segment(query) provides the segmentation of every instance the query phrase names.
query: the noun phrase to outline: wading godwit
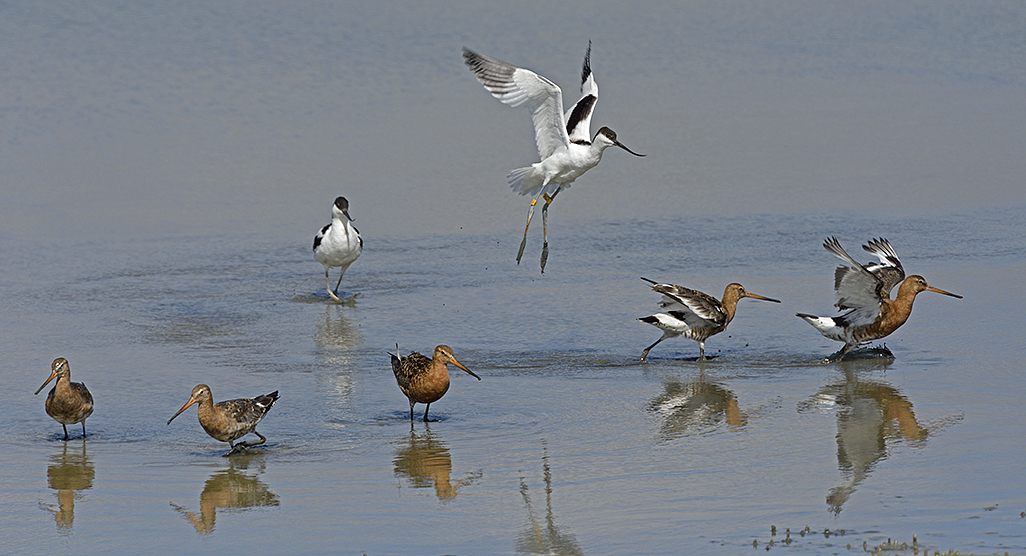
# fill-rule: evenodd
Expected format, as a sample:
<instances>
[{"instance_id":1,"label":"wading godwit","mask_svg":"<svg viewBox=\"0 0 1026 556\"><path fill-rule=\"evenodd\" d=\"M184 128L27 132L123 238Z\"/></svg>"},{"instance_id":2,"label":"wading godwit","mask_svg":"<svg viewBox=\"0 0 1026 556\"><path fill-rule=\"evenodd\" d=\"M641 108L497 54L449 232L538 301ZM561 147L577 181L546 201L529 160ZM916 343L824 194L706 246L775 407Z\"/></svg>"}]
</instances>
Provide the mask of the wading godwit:
<instances>
[{"instance_id":1,"label":"wading godwit","mask_svg":"<svg viewBox=\"0 0 1026 556\"><path fill-rule=\"evenodd\" d=\"M50 391L45 402L45 412L55 420L61 423L64 430L64 441L69 439L66 425L82 422L83 439L86 435L84 422L94 411L93 398L84 383L75 383L70 380L71 373L68 361L64 358L58 358L53 361L51 374L35 393L37 395L52 379L57 378L56 384Z\"/></svg>"},{"instance_id":2,"label":"wading godwit","mask_svg":"<svg viewBox=\"0 0 1026 556\"><path fill-rule=\"evenodd\" d=\"M671 284L662 284L643 278L641 279L653 284L652 290L664 295L659 307L667 311L638 319L664 330L664 335L642 352L641 361L645 360L650 350L665 339L679 335L698 341L700 348L699 360L705 360L704 343L707 338L723 331L734 317L737 303L740 299L745 297L779 303L779 300L765 297L748 292L741 284L733 283L726 286L722 301L702 292Z\"/></svg>"},{"instance_id":3,"label":"wading godwit","mask_svg":"<svg viewBox=\"0 0 1026 556\"><path fill-rule=\"evenodd\" d=\"M232 399L213 404L210 388L202 383L193 389L189 401L171 418L166 422L169 424L190 406L198 403L198 418L199 422L208 435L220 441L228 442L231 449L225 456L234 454L238 449L263 444L267 439L254 428L262 420L278 398L278 391L251 399ZM259 442L242 442L236 445L234 441L249 433L253 433L260 438Z\"/></svg>"},{"instance_id":4,"label":"wading godwit","mask_svg":"<svg viewBox=\"0 0 1026 556\"><path fill-rule=\"evenodd\" d=\"M391 355L392 368L399 387L409 400L410 408L410 420L413 421L413 410L415 402L426 404L423 421L428 422L428 412L430 404L443 397L451 384L446 364L451 363L479 380L481 378L456 360L450 347L443 345L436 346L431 360L416 351L404 357L398 354L398 345L396 345L397 353Z\"/></svg>"},{"instance_id":5,"label":"wading godwit","mask_svg":"<svg viewBox=\"0 0 1026 556\"><path fill-rule=\"evenodd\" d=\"M802 313L796 314L813 326L825 337L846 344L840 350L826 359L832 361L841 359L860 344L886 337L905 323L911 313L914 300L917 294L923 291L930 291L957 298L961 296L929 286L922 276L916 275L906 277L902 266L894 250L886 239L874 239L862 248L880 258L880 263L862 265L845 252L836 238L831 237L824 241L824 249L852 265L838 267L835 274L836 307L847 312L835 317L823 317ZM890 290L900 282L896 299L890 299Z\"/></svg>"}]
</instances>

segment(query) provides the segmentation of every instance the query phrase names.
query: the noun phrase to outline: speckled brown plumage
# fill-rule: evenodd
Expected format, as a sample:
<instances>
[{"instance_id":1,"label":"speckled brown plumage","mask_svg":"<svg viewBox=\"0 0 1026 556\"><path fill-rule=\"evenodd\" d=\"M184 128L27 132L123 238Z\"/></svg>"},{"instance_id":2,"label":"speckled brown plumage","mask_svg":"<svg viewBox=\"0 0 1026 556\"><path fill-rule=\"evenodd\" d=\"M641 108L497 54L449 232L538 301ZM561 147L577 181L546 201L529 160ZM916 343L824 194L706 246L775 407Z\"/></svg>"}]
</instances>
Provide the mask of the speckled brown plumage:
<instances>
[{"instance_id":1,"label":"speckled brown plumage","mask_svg":"<svg viewBox=\"0 0 1026 556\"><path fill-rule=\"evenodd\" d=\"M455 359L450 346L440 345L435 348L431 360L416 351L405 357L397 354L390 354L393 371L400 389L409 400L410 406L410 419L413 420L413 408L415 403L426 404L423 421L428 422L428 411L430 404L443 397L449 387L450 382L447 366L450 362L479 380L481 379Z\"/></svg>"},{"instance_id":2,"label":"speckled brown plumage","mask_svg":"<svg viewBox=\"0 0 1026 556\"><path fill-rule=\"evenodd\" d=\"M70 381L70 367L68 361L64 358L57 358L52 362L50 375L34 394L38 394L52 379L57 378L56 384L50 391L45 402L45 409L48 415L62 424L64 431L64 440L69 440L66 424L82 423L83 439L86 435L84 421L93 413L94 407L93 398L84 383L75 383Z\"/></svg>"},{"instance_id":3,"label":"speckled brown plumage","mask_svg":"<svg viewBox=\"0 0 1026 556\"><path fill-rule=\"evenodd\" d=\"M193 389L189 401L171 418L167 422L168 424L193 404L198 404L198 420L208 435L220 441L228 442L231 448L229 455L237 451L234 441L251 432L261 438L259 442L241 442L237 447L248 447L263 444L267 439L254 429L271 408L279 396L277 391L251 399L236 399L213 403L210 388L203 383Z\"/></svg>"}]
</instances>

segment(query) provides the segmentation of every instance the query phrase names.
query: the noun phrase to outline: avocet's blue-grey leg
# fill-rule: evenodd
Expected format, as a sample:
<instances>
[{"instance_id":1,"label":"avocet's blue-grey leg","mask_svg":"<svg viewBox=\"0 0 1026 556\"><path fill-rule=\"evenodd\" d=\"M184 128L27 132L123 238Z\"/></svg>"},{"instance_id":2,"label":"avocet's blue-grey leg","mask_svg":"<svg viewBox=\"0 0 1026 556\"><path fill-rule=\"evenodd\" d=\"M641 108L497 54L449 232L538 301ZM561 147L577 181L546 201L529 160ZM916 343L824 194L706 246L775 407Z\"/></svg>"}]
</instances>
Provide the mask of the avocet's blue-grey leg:
<instances>
[{"instance_id":1,"label":"avocet's blue-grey leg","mask_svg":"<svg viewBox=\"0 0 1026 556\"><path fill-rule=\"evenodd\" d=\"M524 237L520 246L516 260L519 265L526 246L527 236L530 223L537 203L538 197L535 197L532 201L530 206L526 224L525 227Z\"/></svg>"},{"instance_id":2,"label":"avocet's blue-grey leg","mask_svg":"<svg viewBox=\"0 0 1026 556\"><path fill-rule=\"evenodd\" d=\"M543 223L543 248L540 263L542 273L544 273L544 269L547 261L548 255L547 226L547 211L549 206L554 200L563 187L561 184L553 193L551 196L543 193L543 196L546 202L542 209Z\"/></svg>"},{"instance_id":3,"label":"avocet's blue-grey leg","mask_svg":"<svg viewBox=\"0 0 1026 556\"><path fill-rule=\"evenodd\" d=\"M329 270L326 266L325 270L326 284L327 294L333 299L338 302L341 302L341 300L337 295L332 289L330 285ZM336 291L338 286L337 285L335 289ZM341 276L339 282L339 284L341 280Z\"/></svg>"}]
</instances>

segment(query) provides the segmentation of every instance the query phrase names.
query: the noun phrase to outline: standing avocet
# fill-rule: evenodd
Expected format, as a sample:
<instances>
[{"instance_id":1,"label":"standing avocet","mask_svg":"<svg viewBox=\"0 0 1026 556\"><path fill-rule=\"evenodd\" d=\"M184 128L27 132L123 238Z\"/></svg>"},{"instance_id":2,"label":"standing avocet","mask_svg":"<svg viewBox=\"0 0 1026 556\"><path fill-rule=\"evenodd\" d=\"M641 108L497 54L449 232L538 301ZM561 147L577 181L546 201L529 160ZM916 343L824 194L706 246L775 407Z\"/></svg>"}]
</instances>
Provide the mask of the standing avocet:
<instances>
[{"instance_id":1,"label":"standing avocet","mask_svg":"<svg viewBox=\"0 0 1026 556\"><path fill-rule=\"evenodd\" d=\"M836 307L849 311L836 317L822 317L801 313L796 314L814 327L825 337L845 344L839 351L829 356L827 360L839 360L860 344L886 337L904 324L910 315L916 295L923 291L930 291L957 298L962 296L929 286L921 275L913 275L906 278L902 265L895 252L887 240L882 238L870 241L863 249L879 258L880 262L864 266L853 259L841 246L837 238L829 237L824 242L824 249L852 265L838 267L835 272ZM890 299L890 292L897 283L901 284L894 300Z\"/></svg>"},{"instance_id":2,"label":"standing avocet","mask_svg":"<svg viewBox=\"0 0 1026 556\"><path fill-rule=\"evenodd\" d=\"M646 360L649 351L665 339L679 335L685 336L698 342L700 347L699 361L705 361L704 342L711 336L722 332L735 316L737 302L745 297L779 303L779 300L765 297L748 292L740 283L732 283L726 286L722 301L702 292L671 284L661 284L645 278L641 279L652 284L652 290L663 295L660 307L666 311L637 319L661 329L665 332L658 340L644 350L641 356L642 361Z\"/></svg>"},{"instance_id":3,"label":"standing avocet","mask_svg":"<svg viewBox=\"0 0 1026 556\"><path fill-rule=\"evenodd\" d=\"M313 244L313 251L316 260L321 263L324 267L328 295L336 301L342 301L337 295L337 291L346 270L362 254L363 242L358 230L352 224L353 219L348 214L349 203L346 198L341 196L336 198L332 207L332 222L321 229L315 236ZM339 279L333 291L330 285L329 272L331 267L341 267Z\"/></svg>"},{"instance_id":4,"label":"standing avocet","mask_svg":"<svg viewBox=\"0 0 1026 556\"><path fill-rule=\"evenodd\" d=\"M510 187L518 194L532 196L524 237L517 258L518 265L525 249L528 229L538 198L543 196L543 249L541 257L541 269L543 273L548 255L547 228L547 209L561 190L568 187L579 177L598 164L605 149L615 145L636 156L645 156L632 151L617 141L615 131L603 126L593 139L590 134L590 121L598 96L598 88L590 67L590 55L591 45L590 40L582 70L581 99L564 114L561 89L550 80L533 72L472 51L464 47L463 54L465 61L477 78L493 96L511 107L525 107L531 111L539 154L541 161L530 166L512 170L507 177Z\"/></svg>"}]
</instances>

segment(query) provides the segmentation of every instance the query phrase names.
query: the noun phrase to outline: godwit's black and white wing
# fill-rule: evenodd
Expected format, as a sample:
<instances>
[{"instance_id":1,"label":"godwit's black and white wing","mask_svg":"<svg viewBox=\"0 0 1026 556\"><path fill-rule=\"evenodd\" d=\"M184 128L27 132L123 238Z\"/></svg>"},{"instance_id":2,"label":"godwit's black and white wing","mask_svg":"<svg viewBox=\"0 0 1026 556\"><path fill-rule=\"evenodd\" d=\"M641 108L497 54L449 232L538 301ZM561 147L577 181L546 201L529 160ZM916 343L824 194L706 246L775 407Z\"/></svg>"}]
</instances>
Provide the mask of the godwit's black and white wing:
<instances>
[{"instance_id":1,"label":"godwit's black and white wing","mask_svg":"<svg viewBox=\"0 0 1026 556\"><path fill-rule=\"evenodd\" d=\"M882 305L881 301L885 293L883 289L884 284L878 276L852 258L841 246L838 240L834 237L829 237L824 242L824 247L827 251L850 264L849 268L842 265L835 270L835 285L836 305L841 310L851 309L843 316L846 322L855 326L869 324L875 321L880 314Z\"/></svg>"},{"instance_id":2,"label":"godwit's black and white wing","mask_svg":"<svg viewBox=\"0 0 1026 556\"><path fill-rule=\"evenodd\" d=\"M905 273L901 263L895 251L886 238L875 238L862 246L864 250L878 258L880 262L866 265L866 269L878 277L882 284L882 293L889 298L891 290L905 279Z\"/></svg>"},{"instance_id":3,"label":"godwit's black and white wing","mask_svg":"<svg viewBox=\"0 0 1026 556\"><path fill-rule=\"evenodd\" d=\"M530 70L514 66L506 62L474 52L464 46L463 53L466 65L473 71L478 81L497 99L511 107L525 107L530 110L535 129L535 137L540 157L543 161L561 148L568 148L570 141L564 116L561 89L550 80Z\"/></svg>"},{"instance_id":4,"label":"godwit's black and white wing","mask_svg":"<svg viewBox=\"0 0 1026 556\"><path fill-rule=\"evenodd\" d=\"M725 324L728 316L723 310L720 301L705 293L680 286L671 284L663 284L642 278L652 284L652 290L664 295L659 305L663 309L685 323L691 328Z\"/></svg>"}]
</instances>

